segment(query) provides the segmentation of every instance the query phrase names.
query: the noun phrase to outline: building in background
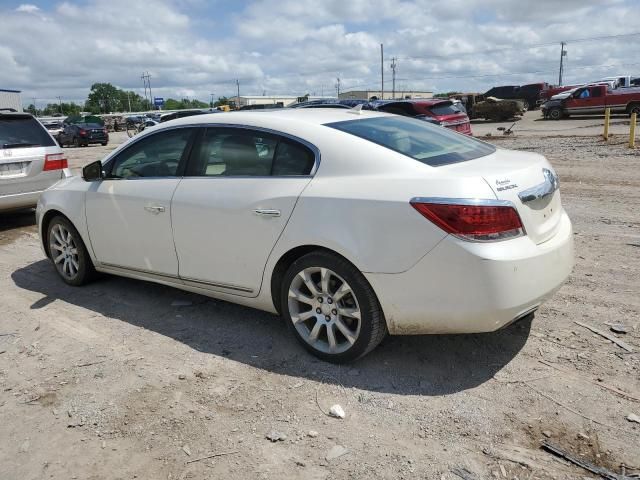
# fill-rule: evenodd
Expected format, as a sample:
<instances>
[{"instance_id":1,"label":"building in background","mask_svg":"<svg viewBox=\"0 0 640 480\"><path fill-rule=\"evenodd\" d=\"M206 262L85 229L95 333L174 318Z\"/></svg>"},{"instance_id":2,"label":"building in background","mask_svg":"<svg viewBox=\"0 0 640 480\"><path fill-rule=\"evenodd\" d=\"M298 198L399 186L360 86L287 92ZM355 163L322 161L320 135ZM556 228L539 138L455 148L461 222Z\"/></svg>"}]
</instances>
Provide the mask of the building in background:
<instances>
[{"instance_id":1,"label":"building in background","mask_svg":"<svg viewBox=\"0 0 640 480\"><path fill-rule=\"evenodd\" d=\"M287 95L263 96L241 95L240 97L234 96L229 98L229 100L233 105L237 105L238 108L253 105L275 105L285 107L294 103L297 103L302 97ZM306 100L315 100L330 97L310 96Z\"/></svg>"},{"instance_id":2,"label":"building in background","mask_svg":"<svg viewBox=\"0 0 640 480\"><path fill-rule=\"evenodd\" d=\"M377 90L354 90L340 93L339 96L340 99L351 99L370 100L374 97L377 99L391 100L392 99L424 99L433 97L433 92L425 91L409 91L395 90L395 97L392 91L385 90L384 94L384 98L382 98L381 91Z\"/></svg>"},{"instance_id":3,"label":"building in background","mask_svg":"<svg viewBox=\"0 0 640 480\"><path fill-rule=\"evenodd\" d=\"M0 89L0 109L6 109L10 108L15 110L19 112L23 112L21 97L21 91L17 90L4 89Z\"/></svg>"}]
</instances>

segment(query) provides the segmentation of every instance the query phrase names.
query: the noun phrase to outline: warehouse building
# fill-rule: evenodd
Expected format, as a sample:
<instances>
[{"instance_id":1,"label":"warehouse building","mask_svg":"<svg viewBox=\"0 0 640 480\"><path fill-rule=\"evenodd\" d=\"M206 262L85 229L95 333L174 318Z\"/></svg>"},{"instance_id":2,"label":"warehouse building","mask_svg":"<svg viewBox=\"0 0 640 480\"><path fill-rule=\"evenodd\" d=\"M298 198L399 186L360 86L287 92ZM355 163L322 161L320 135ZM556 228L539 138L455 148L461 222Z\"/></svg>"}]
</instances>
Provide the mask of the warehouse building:
<instances>
[{"instance_id":1,"label":"warehouse building","mask_svg":"<svg viewBox=\"0 0 640 480\"><path fill-rule=\"evenodd\" d=\"M19 90L0 89L0 109L13 109L21 113L23 110L20 92Z\"/></svg>"},{"instance_id":2,"label":"warehouse building","mask_svg":"<svg viewBox=\"0 0 640 480\"><path fill-rule=\"evenodd\" d=\"M370 100L374 98L387 100L396 99L427 99L433 97L433 92L425 91L407 91L397 90L395 92L384 90L384 98L380 90L354 90L352 91L343 92L339 94L339 99L353 99Z\"/></svg>"},{"instance_id":3,"label":"warehouse building","mask_svg":"<svg viewBox=\"0 0 640 480\"><path fill-rule=\"evenodd\" d=\"M236 96L229 98L230 102L239 107L254 105L276 105L284 107L298 102L302 97L286 95L272 96L253 96L249 95L247 96L241 95L240 97ZM313 100L325 98L326 97L314 96L309 96L307 100Z\"/></svg>"}]
</instances>

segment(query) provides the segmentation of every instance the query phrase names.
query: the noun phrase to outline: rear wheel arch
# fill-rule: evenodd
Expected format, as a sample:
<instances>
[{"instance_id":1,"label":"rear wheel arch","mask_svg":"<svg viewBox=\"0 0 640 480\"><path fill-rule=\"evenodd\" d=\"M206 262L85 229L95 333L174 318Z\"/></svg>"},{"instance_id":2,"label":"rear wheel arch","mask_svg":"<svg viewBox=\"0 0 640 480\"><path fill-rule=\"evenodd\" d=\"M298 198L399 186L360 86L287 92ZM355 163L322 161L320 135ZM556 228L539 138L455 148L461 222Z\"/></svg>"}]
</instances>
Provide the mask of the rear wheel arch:
<instances>
[{"instance_id":1,"label":"rear wheel arch","mask_svg":"<svg viewBox=\"0 0 640 480\"><path fill-rule=\"evenodd\" d=\"M636 113L639 115L640 115L640 102L631 102L627 107L627 113L630 115L635 112Z\"/></svg>"}]
</instances>

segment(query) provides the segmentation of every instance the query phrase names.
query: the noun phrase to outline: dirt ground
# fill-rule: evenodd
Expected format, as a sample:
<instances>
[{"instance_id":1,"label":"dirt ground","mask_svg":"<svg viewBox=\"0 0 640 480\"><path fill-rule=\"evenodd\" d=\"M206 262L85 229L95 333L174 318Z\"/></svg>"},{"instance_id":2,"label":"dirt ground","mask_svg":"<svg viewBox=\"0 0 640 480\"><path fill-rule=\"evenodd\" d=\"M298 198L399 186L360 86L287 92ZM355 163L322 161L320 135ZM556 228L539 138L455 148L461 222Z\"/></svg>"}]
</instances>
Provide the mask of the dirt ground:
<instances>
[{"instance_id":1,"label":"dirt ground","mask_svg":"<svg viewBox=\"0 0 640 480\"><path fill-rule=\"evenodd\" d=\"M640 413L640 151L627 150L619 137L606 144L596 138L521 136L492 138L499 146L537 151L548 156L559 173L564 204L575 226L576 266L567 284L530 320L489 335L390 337L370 355L353 365L340 367L317 361L296 344L281 320L269 314L149 283L108 276L82 289L63 285L40 250L31 212L0 216L0 475L5 480L52 479L128 479L279 478L319 479L366 478L405 479L577 479L597 477L540 449L543 439L583 459L619 473L625 464L627 474L640 471L640 425L625 418ZM114 134L111 146L65 149L74 167L96 160L122 138ZM624 323L629 333L614 335L632 348L632 353L574 322L581 322L613 335L607 323ZM325 415L334 403L343 406L347 418L337 419Z\"/></svg>"}]
</instances>

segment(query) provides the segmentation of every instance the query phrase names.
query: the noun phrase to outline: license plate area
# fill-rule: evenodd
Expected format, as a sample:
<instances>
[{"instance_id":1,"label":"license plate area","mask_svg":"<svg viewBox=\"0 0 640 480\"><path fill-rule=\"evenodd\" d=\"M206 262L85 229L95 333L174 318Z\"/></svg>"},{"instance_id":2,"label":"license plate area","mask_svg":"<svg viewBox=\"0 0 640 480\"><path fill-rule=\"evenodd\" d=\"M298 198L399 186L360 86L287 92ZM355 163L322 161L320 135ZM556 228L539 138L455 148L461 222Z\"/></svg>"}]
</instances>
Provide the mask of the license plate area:
<instances>
[{"instance_id":1,"label":"license plate area","mask_svg":"<svg viewBox=\"0 0 640 480\"><path fill-rule=\"evenodd\" d=\"M0 164L0 177L4 178L11 177L21 176L25 175L28 169L30 162L14 162L10 163L4 163Z\"/></svg>"}]
</instances>

